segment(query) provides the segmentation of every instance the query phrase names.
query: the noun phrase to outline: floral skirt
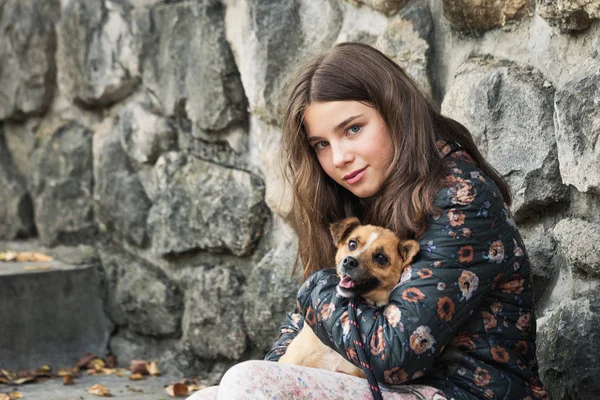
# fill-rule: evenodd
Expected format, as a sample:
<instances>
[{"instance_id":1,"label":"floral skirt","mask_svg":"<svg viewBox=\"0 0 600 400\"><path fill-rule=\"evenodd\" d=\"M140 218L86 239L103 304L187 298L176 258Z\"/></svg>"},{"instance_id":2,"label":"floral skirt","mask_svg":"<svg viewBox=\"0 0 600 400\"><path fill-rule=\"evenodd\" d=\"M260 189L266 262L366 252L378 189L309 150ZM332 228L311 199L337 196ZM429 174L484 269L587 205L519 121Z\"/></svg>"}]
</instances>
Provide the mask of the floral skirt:
<instances>
[{"instance_id":1,"label":"floral skirt","mask_svg":"<svg viewBox=\"0 0 600 400\"><path fill-rule=\"evenodd\" d=\"M266 361L246 361L231 368L223 377L219 386L208 387L190 396L187 400L239 400L243 399L262 400L310 400L314 399L325 400L351 399L356 400L371 400L372 396L367 380L346 374L299 366ZM395 386L393 390L382 385L382 397L386 400L442 400L447 399L442 392L432 387L421 385L413 385Z\"/></svg>"}]
</instances>

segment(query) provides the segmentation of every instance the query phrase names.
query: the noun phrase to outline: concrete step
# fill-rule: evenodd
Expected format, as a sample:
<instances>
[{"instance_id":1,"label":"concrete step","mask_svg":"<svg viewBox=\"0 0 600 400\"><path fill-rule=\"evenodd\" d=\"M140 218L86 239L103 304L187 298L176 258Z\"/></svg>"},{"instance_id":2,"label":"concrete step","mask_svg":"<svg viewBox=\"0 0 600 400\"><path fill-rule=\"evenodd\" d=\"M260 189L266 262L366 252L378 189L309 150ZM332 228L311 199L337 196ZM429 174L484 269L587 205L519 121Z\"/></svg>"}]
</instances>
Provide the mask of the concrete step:
<instances>
[{"instance_id":1,"label":"concrete step","mask_svg":"<svg viewBox=\"0 0 600 400\"><path fill-rule=\"evenodd\" d=\"M49 365L54 369L73 366L85 353L90 352L101 356L105 355L109 338L110 323L104 312L100 292L100 279L96 267L91 263L75 265L55 259L50 262L0 262L0 368L9 370L34 369L44 365ZM0 252L8 250L20 252L26 251L45 252L34 242L0 242Z\"/></svg>"}]
</instances>

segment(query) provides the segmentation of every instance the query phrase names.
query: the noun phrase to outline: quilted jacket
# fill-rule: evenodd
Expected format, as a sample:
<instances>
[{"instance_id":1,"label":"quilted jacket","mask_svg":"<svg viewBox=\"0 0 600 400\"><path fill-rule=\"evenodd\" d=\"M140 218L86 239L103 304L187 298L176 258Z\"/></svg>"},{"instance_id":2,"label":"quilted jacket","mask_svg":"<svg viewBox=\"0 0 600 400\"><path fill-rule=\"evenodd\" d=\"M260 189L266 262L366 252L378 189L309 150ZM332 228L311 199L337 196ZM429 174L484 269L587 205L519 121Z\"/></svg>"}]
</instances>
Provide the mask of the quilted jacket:
<instances>
[{"instance_id":1,"label":"quilted jacket","mask_svg":"<svg viewBox=\"0 0 600 400\"><path fill-rule=\"evenodd\" d=\"M391 293L389 305L380 309L359 301L357 313L361 338L369 352L370 361L378 381L389 386L411 383L426 384L442 390L449 399L547 399L548 395L539 378L536 357L536 328L530 264L524 245L501 193L495 183L479 169L465 150L455 149L445 157L448 167L447 185L436 194L435 203L442 213L428 217L425 231L417 239L420 243L420 253ZM355 364L357 359L348 322L348 299L337 296L335 288L339 281L334 269L323 269L311 275L298 292L299 313L290 313L277 341L265 359L277 361L306 320L321 340Z\"/></svg>"}]
</instances>

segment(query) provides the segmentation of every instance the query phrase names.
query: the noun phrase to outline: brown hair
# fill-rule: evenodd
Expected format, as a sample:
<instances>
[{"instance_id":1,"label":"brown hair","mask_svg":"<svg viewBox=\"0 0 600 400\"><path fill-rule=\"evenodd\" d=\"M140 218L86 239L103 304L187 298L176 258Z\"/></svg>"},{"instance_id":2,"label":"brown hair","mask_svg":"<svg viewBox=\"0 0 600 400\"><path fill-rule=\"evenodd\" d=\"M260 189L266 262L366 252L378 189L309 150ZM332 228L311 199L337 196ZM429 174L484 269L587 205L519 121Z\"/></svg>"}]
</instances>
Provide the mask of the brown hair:
<instances>
[{"instance_id":1,"label":"brown hair","mask_svg":"<svg viewBox=\"0 0 600 400\"><path fill-rule=\"evenodd\" d=\"M302 262L304 277L320 269L333 266L335 249L328 230L329 224L351 214L358 216L361 222L389 228L401 237L412 237L424 227L425 216L437 213L433 200L445 176L445 165L435 143L439 139L456 143L469 153L481 169L497 183L508 205L511 201L509 187L501 176L486 162L474 143L470 133L463 125L440 114L431 100L424 96L414 81L394 62L378 50L366 45L357 43L342 43L325 52L315 55L302 66L287 89L287 97L283 112L282 149L284 156L285 175L291 186L293 203L286 219L298 236L299 244L297 260ZM322 169L308 140L303 121L306 108L313 102L344 101L358 101L376 108L388 127L394 146L394 156L381 191L370 198L360 199L328 177Z\"/></svg>"}]
</instances>

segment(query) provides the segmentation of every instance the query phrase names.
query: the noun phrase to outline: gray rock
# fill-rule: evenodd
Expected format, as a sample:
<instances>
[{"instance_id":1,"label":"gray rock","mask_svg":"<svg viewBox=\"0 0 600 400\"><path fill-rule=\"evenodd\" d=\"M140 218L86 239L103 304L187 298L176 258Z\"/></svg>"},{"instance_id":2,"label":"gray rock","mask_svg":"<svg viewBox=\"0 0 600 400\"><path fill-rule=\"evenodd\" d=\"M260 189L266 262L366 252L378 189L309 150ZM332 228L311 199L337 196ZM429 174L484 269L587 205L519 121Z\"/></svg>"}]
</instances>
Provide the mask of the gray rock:
<instances>
[{"instance_id":1,"label":"gray rock","mask_svg":"<svg viewBox=\"0 0 600 400\"><path fill-rule=\"evenodd\" d=\"M419 37L429 42L430 36L434 28L434 23L430 7L429 6L426 1L417 0L410 3L405 7L402 10L398 15L400 19L411 22L415 31L419 34Z\"/></svg>"},{"instance_id":2,"label":"gray rock","mask_svg":"<svg viewBox=\"0 0 600 400\"><path fill-rule=\"evenodd\" d=\"M538 5L537 10L539 15L546 20L550 25L558 27L561 32L581 31L589 28L595 19L600 19L600 3L596 1L564 0L538 0Z\"/></svg>"},{"instance_id":3,"label":"gray rock","mask_svg":"<svg viewBox=\"0 0 600 400\"><path fill-rule=\"evenodd\" d=\"M340 2L343 14L343 21L336 43L347 42L359 42L373 46L389 22L389 19L384 15L367 7L360 7L360 5L356 5L352 2Z\"/></svg>"},{"instance_id":4,"label":"gray rock","mask_svg":"<svg viewBox=\"0 0 600 400\"><path fill-rule=\"evenodd\" d=\"M392 22L386 27L386 29L378 39L375 46L377 48L401 66L417 83L420 88L426 95L431 96L432 92L431 85L427 75L429 46L426 40L416 30L412 22L400 19Z\"/></svg>"},{"instance_id":5,"label":"gray rock","mask_svg":"<svg viewBox=\"0 0 600 400\"><path fill-rule=\"evenodd\" d=\"M560 173L565 184L573 185L581 192L600 191L600 154L597 150L599 145L600 129L600 123L597 117L600 111L600 63L583 66L573 74L573 78L561 85L555 96L555 127L556 141L558 145L558 157L560 165Z\"/></svg>"},{"instance_id":6,"label":"gray rock","mask_svg":"<svg viewBox=\"0 0 600 400\"><path fill-rule=\"evenodd\" d=\"M488 162L498 170L507 180L513 192L513 212L517 220L522 220L528 211L536 207L563 200L566 193L558 172L558 158L552 118L553 112L553 91L551 87L546 87L543 77L536 71L505 60L495 60L488 57L478 57L469 60L460 67L457 75L442 104L442 112L462 123L470 130L476 143Z\"/></svg>"},{"instance_id":7,"label":"gray rock","mask_svg":"<svg viewBox=\"0 0 600 400\"><path fill-rule=\"evenodd\" d=\"M163 113L157 101L149 94L145 93L134 101L128 102L120 112L116 128L119 133L121 144L124 149L134 163L146 164L154 164L160 155L163 153L176 148L177 142L176 130L171 122L163 116Z\"/></svg>"},{"instance_id":8,"label":"gray rock","mask_svg":"<svg viewBox=\"0 0 600 400\"><path fill-rule=\"evenodd\" d=\"M551 230L546 229L543 225L538 225L528 228L520 227L519 230L523 238L526 250L530 258L534 287L534 295L536 303L541 299L553 278L560 268L559 264L555 258L556 248L556 242L553 237Z\"/></svg>"},{"instance_id":9,"label":"gray rock","mask_svg":"<svg viewBox=\"0 0 600 400\"><path fill-rule=\"evenodd\" d=\"M570 214L574 217L585 219L590 219L600 215L600 195L593 192L580 192L570 185L570 199L569 203L570 207Z\"/></svg>"},{"instance_id":10,"label":"gray rock","mask_svg":"<svg viewBox=\"0 0 600 400\"><path fill-rule=\"evenodd\" d=\"M244 171L229 169L179 153L171 152L162 155L156 163L155 170L159 194L150 211L148 222L151 233L154 252L162 257L190 251L205 250L220 252L226 250L236 255L250 254L262 232L262 227L267 214L267 209L263 201L264 185L258 177Z\"/></svg>"},{"instance_id":11,"label":"gray rock","mask_svg":"<svg viewBox=\"0 0 600 400\"><path fill-rule=\"evenodd\" d=\"M92 131L72 121L66 121L55 130L39 138L35 152L32 156L31 167L36 172L32 177L30 184L34 207L35 222L42 244L50 246L62 243L68 244L90 242L96 230L93 215L92 193L93 188L92 153Z\"/></svg>"},{"instance_id":12,"label":"gray rock","mask_svg":"<svg viewBox=\"0 0 600 400\"><path fill-rule=\"evenodd\" d=\"M177 285L168 279L162 271L114 247L100 248L101 265L104 271L107 291L107 311L111 319L119 325L139 334L156 337L175 336L179 334L183 305L182 294Z\"/></svg>"},{"instance_id":13,"label":"gray rock","mask_svg":"<svg viewBox=\"0 0 600 400\"><path fill-rule=\"evenodd\" d=\"M231 360L240 360L248 345L247 335L243 328L242 312L244 305L242 294L244 289L243 277L232 268L220 266L205 265L194 267L186 280L185 309L182 322L183 332L183 341L188 344L194 354L203 359L212 359L223 358Z\"/></svg>"},{"instance_id":14,"label":"gray rock","mask_svg":"<svg viewBox=\"0 0 600 400\"><path fill-rule=\"evenodd\" d=\"M128 10L119 3L108 0L81 0L66 2L63 7L61 17L58 27L58 35L60 44L58 54L58 65L63 71L70 97L77 103L87 107L93 107L110 105L130 95L135 89L139 82L137 59L133 51L133 38L129 24Z\"/></svg>"},{"instance_id":15,"label":"gray rock","mask_svg":"<svg viewBox=\"0 0 600 400\"><path fill-rule=\"evenodd\" d=\"M37 142L36 137L36 132L39 126L37 118L33 118L20 122L8 121L4 122L2 128L6 146L10 155L11 162L16 170L24 179L28 184L32 179L32 175L36 173L31 167L31 156L33 153ZM47 134L45 130L41 137ZM56 126L49 130L54 131Z\"/></svg>"},{"instance_id":16,"label":"gray rock","mask_svg":"<svg viewBox=\"0 0 600 400\"><path fill-rule=\"evenodd\" d=\"M136 38L136 45L144 83L161 101L166 114L188 122L185 127L193 136L201 138L215 131L223 130L229 126L244 123L246 116L246 103L243 90L230 47L225 39L224 17L225 11L222 4L215 0L209 0L198 2L184 2L172 4L168 6L158 5L133 11L133 28Z\"/></svg>"},{"instance_id":17,"label":"gray rock","mask_svg":"<svg viewBox=\"0 0 600 400\"><path fill-rule=\"evenodd\" d=\"M150 201L134 170L128 157L122 147L121 140L125 123L121 119L116 123L109 119L103 125L98 127L93 142L94 164L94 203L95 217L101 228L115 238L123 240L140 247L147 245L147 219L151 205Z\"/></svg>"},{"instance_id":18,"label":"gray rock","mask_svg":"<svg viewBox=\"0 0 600 400\"><path fill-rule=\"evenodd\" d=\"M244 321L250 339L256 347L266 353L271 347L277 338L278 328L284 321L286 312L294 311L296 300L296 294L302 283L301 271L292 276L292 271L295 260L297 245L295 238L290 235L276 231L271 235L281 237L278 244L260 260L253 269L247 281L247 288L244 294Z\"/></svg>"},{"instance_id":19,"label":"gray rock","mask_svg":"<svg viewBox=\"0 0 600 400\"><path fill-rule=\"evenodd\" d=\"M250 140L247 127L233 126L209 138L195 138L179 128L177 137L179 149L200 159L228 167L245 170L249 170L249 158L248 153Z\"/></svg>"},{"instance_id":20,"label":"gray rock","mask_svg":"<svg viewBox=\"0 0 600 400\"><path fill-rule=\"evenodd\" d=\"M250 144L250 154L249 159L254 163L254 167L260 171L263 177L265 184L265 202L272 212L281 216L287 215L291 207L291 189L288 182L284 178L281 166L281 128L267 124L255 117L251 117L249 134Z\"/></svg>"},{"instance_id":21,"label":"gray rock","mask_svg":"<svg viewBox=\"0 0 600 400\"><path fill-rule=\"evenodd\" d=\"M407 0L347 0L352 3L356 2L356 3L369 6L373 9L378 11L388 16L391 16L397 13L406 5Z\"/></svg>"},{"instance_id":22,"label":"gray rock","mask_svg":"<svg viewBox=\"0 0 600 400\"><path fill-rule=\"evenodd\" d=\"M33 204L30 196L27 190L25 181L16 170L11 161L11 156L5 143L4 136L0 128L0 189L0 230L0 239L9 240L32 236L35 232L33 212Z\"/></svg>"},{"instance_id":23,"label":"gray rock","mask_svg":"<svg viewBox=\"0 0 600 400\"><path fill-rule=\"evenodd\" d=\"M43 114L49 107L55 90L56 74L55 58L56 44L56 36L54 25L60 12L60 0L50 0L41 2L34 0L5 0L0 3L0 57L2 64L0 71L0 120L7 119L22 119L28 116Z\"/></svg>"},{"instance_id":24,"label":"gray rock","mask_svg":"<svg viewBox=\"0 0 600 400\"><path fill-rule=\"evenodd\" d=\"M560 305L550 312L538 319L537 352L541 378L554 399L595 399L600 391L600 369L597 358L600 351L600 302L597 289L575 299L564 298Z\"/></svg>"},{"instance_id":25,"label":"gray rock","mask_svg":"<svg viewBox=\"0 0 600 400\"><path fill-rule=\"evenodd\" d=\"M593 222L589 222L581 219L563 219L557 223L553 230L553 234L558 242L558 245L571 267L584 272L589 275L597 277L600 276L600 225L597 221Z\"/></svg>"},{"instance_id":26,"label":"gray rock","mask_svg":"<svg viewBox=\"0 0 600 400\"><path fill-rule=\"evenodd\" d=\"M227 38L231 44L251 110L255 116L272 125L277 125L280 118L281 94L286 79L310 53L332 46L339 33L343 17L339 3L334 0L303 0L295 1L263 0L226 0L227 8L226 22L227 30Z\"/></svg>"},{"instance_id":27,"label":"gray rock","mask_svg":"<svg viewBox=\"0 0 600 400\"><path fill-rule=\"evenodd\" d=\"M479 0L443 0L444 15L454 29L459 31L468 33L485 31L491 29L504 26L508 21L521 19L532 14L534 6L534 0L502 0L482 2Z\"/></svg>"}]
</instances>

